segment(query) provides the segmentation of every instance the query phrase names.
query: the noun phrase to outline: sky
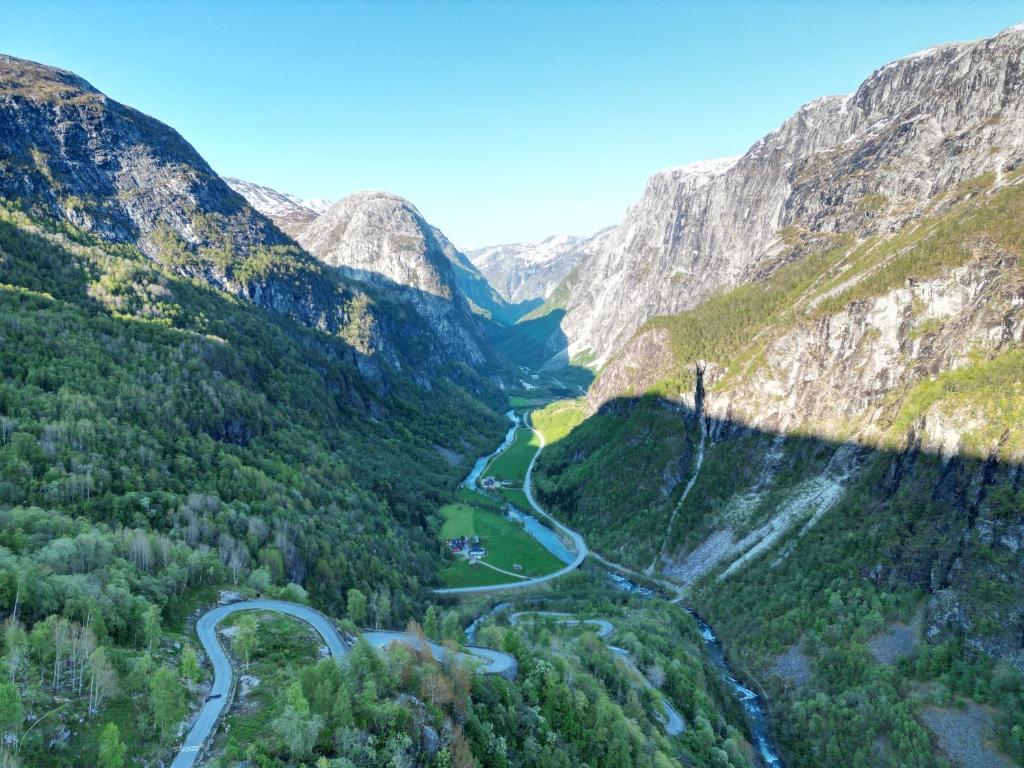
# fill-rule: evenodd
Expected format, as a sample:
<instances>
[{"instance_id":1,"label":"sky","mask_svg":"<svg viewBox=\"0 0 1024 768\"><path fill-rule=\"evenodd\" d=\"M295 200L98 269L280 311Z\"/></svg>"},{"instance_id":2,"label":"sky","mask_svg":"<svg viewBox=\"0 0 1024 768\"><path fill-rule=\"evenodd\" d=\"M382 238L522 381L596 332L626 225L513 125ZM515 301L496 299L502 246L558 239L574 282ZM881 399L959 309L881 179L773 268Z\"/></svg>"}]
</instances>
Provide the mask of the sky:
<instances>
[{"instance_id":1,"label":"sky","mask_svg":"<svg viewBox=\"0 0 1024 768\"><path fill-rule=\"evenodd\" d=\"M385 189L406 197L461 249L543 238L556 233L588 234L620 220L627 206L641 197L647 177L662 168L742 152L813 97L848 92L885 62L938 43L983 37L1024 20L1024 0L995 2L843 2L503 2L187 2L72 2L0 0L0 51L75 71L109 96L152 115L176 128L224 176L235 176L307 198L337 199L361 189Z\"/></svg>"}]
</instances>

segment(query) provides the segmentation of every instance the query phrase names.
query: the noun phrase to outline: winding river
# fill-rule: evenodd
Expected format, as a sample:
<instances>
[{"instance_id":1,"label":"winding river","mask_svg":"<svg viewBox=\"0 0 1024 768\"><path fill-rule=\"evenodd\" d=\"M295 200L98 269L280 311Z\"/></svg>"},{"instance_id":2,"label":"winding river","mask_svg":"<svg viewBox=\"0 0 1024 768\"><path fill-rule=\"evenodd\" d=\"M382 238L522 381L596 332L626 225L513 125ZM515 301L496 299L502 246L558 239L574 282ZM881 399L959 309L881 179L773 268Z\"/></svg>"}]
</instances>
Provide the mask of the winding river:
<instances>
[{"instance_id":1,"label":"winding river","mask_svg":"<svg viewBox=\"0 0 1024 768\"><path fill-rule=\"evenodd\" d=\"M533 429L540 439L540 447L529 464L523 489L534 512L550 521L556 527L557 533L529 514L523 513L525 529L550 551L569 565L547 576L511 584L451 589L439 589L434 591L446 594L462 592L494 592L530 586L559 577L579 566L589 552L582 536L558 522L539 505L533 496L531 479L535 463L545 445L543 435ZM739 681L729 665L720 641L710 625L693 610L686 608L697 624L712 664L744 710L752 740L764 768L785 768L772 737L765 704L762 697ZM522 426L533 430L528 417L524 423L514 411L507 411L506 416L512 423L502 443L494 452L478 459L463 485L477 491L477 483L490 461L509 447L514 441L516 431ZM478 628L489 618L511 607L509 603L501 602L472 622L466 630L467 639L473 643ZM637 593L644 597L653 596L652 592L632 582L624 576L616 574L617 588ZM600 625L604 632L601 638L608 638L612 625L604 619L564 619L568 622L579 621ZM668 710L672 706L666 703L666 716L674 731L676 724ZM566 547L564 540L558 533L574 544L575 553ZM609 646L617 653L622 650ZM566 558L575 554L571 562Z\"/></svg>"},{"instance_id":2,"label":"winding river","mask_svg":"<svg viewBox=\"0 0 1024 768\"><path fill-rule=\"evenodd\" d=\"M332 656L339 659L348 653L349 646L330 620L310 607L276 600L259 599L219 605L202 615L196 625L196 631L213 667L215 682L170 768L191 768L198 763L230 701L234 680L231 663L217 636L217 627L222 620L237 612L251 610L271 611L291 616L308 624L320 635ZM545 576L509 584L434 590L439 594L505 591L539 584L559 577L577 568L589 554L584 538L549 515L534 499L531 480L534 465L545 445L543 435L535 431L540 440L540 447L528 466L523 489L534 513L550 523L550 527L531 515L523 513L525 529L566 564L564 568ZM711 627L692 610L687 609L697 623L713 665L739 701L746 714L751 734L764 768L784 768L772 739L764 703L756 693L743 685L731 671L720 642ZM487 619L512 606L503 601L472 622L465 632L470 644L460 656L471 659L477 666L476 672L515 675L517 661L508 654L472 645L478 628ZM491 460L512 445L516 431L524 424L513 410L505 415L513 422L502 443L494 452L478 459L463 485L476 490L478 480ZM599 637L606 640L615 629L609 620L596 618L575 618L567 614L533 611L533 615L549 615L566 624L592 624L597 627ZM369 631L362 634L374 647L383 648L394 642L416 645L422 640L399 632ZM672 735L682 733L687 725L682 717L664 697L664 728ZM654 595L620 575L618 581L645 597ZM449 651L435 643L429 643L434 657L442 660ZM636 670L626 650L609 645L610 649ZM513 613L509 620L514 624L530 612ZM534 429L527 419L525 428Z\"/></svg>"}]
</instances>

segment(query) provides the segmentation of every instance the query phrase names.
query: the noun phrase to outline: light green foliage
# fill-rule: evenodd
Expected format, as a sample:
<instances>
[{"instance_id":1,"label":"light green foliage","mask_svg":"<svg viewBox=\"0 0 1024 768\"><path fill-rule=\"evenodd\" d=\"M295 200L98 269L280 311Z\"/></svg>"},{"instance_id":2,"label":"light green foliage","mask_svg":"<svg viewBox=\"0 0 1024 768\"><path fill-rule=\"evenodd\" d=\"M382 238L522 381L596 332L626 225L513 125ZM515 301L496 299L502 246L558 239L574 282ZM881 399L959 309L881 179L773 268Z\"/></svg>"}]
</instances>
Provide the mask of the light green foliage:
<instances>
[{"instance_id":1,"label":"light green foliage","mask_svg":"<svg viewBox=\"0 0 1024 768\"><path fill-rule=\"evenodd\" d=\"M18 735L24 718L24 710L20 695L15 685L11 682L5 680L0 682L0 731L5 734Z\"/></svg>"},{"instance_id":2,"label":"light green foliage","mask_svg":"<svg viewBox=\"0 0 1024 768\"><path fill-rule=\"evenodd\" d=\"M257 643L258 622L252 613L244 613L235 624L235 633L232 639L232 647L247 667Z\"/></svg>"},{"instance_id":3,"label":"light green foliage","mask_svg":"<svg viewBox=\"0 0 1024 768\"><path fill-rule=\"evenodd\" d=\"M358 626L364 626L367 618L367 598L360 590L353 588L348 591L347 598L347 612L348 618Z\"/></svg>"},{"instance_id":4,"label":"light green foliage","mask_svg":"<svg viewBox=\"0 0 1024 768\"><path fill-rule=\"evenodd\" d=\"M176 728L187 712L185 691L172 670L165 666L159 666L151 677L149 688L149 698L153 719L162 739L166 741L173 736Z\"/></svg>"},{"instance_id":5,"label":"light green foliage","mask_svg":"<svg viewBox=\"0 0 1024 768\"><path fill-rule=\"evenodd\" d=\"M122 743L118 726L112 722L104 727L100 739L100 745L97 760L98 768L122 768L125 764L126 746Z\"/></svg>"},{"instance_id":6,"label":"light green foliage","mask_svg":"<svg viewBox=\"0 0 1024 768\"><path fill-rule=\"evenodd\" d=\"M180 664L180 672L181 676L190 686L195 683L199 682L202 678L202 673L195 650L191 646L187 646L182 652Z\"/></svg>"},{"instance_id":7,"label":"light green foliage","mask_svg":"<svg viewBox=\"0 0 1024 768\"><path fill-rule=\"evenodd\" d=\"M319 714L311 713L309 705L302 693L302 685L295 681L285 692L285 702L283 711L270 723L274 733L283 745L288 754L300 759L309 756L324 725L324 718Z\"/></svg>"},{"instance_id":8,"label":"light green foliage","mask_svg":"<svg viewBox=\"0 0 1024 768\"><path fill-rule=\"evenodd\" d=\"M551 444L560 441L582 422L585 416L585 400L561 400L534 411L530 415L531 422L534 426L544 437L546 443Z\"/></svg>"}]
</instances>

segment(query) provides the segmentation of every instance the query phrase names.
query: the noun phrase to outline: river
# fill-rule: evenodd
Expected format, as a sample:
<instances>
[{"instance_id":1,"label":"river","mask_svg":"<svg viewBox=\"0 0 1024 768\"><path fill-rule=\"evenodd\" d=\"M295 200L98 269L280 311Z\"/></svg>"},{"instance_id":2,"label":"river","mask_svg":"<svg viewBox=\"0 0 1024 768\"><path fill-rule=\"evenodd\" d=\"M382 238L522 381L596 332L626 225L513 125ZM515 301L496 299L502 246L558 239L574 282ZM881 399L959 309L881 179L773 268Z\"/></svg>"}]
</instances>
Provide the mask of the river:
<instances>
[{"instance_id":1,"label":"river","mask_svg":"<svg viewBox=\"0 0 1024 768\"><path fill-rule=\"evenodd\" d=\"M726 660L723 647L712 627L694 611L686 608L697 624L713 666L743 708L748 723L749 733L764 768L785 768L772 737L764 702L759 695L739 681ZM574 555L557 533L529 514L518 510L517 514L527 531L555 556L568 563L573 561ZM510 410L505 415L512 423L501 445L492 453L478 459L464 483L466 487L477 490L477 481L491 460L510 446L523 422L514 411ZM511 607L510 603L502 602L472 622L466 630L467 639L473 643L478 629L485 620ZM633 592L645 598L653 596L653 591L634 583L622 575L615 574L615 585L617 589Z\"/></svg>"}]
</instances>

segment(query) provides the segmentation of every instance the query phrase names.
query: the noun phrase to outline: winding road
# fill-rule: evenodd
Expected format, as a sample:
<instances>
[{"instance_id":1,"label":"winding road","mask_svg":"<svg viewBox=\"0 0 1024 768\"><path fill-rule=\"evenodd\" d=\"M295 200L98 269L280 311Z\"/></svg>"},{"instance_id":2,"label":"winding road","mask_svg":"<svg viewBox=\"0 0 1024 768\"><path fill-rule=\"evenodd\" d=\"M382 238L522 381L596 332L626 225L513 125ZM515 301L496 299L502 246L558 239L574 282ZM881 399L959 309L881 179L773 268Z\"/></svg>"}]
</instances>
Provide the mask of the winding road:
<instances>
[{"instance_id":1,"label":"winding road","mask_svg":"<svg viewBox=\"0 0 1024 768\"><path fill-rule=\"evenodd\" d=\"M349 653L349 647L330 619L321 613L304 605L271 599L259 599L232 603L216 607L201 616L197 622L196 629L200 641L212 664L214 680L209 694L170 768L192 768L199 760L204 748L215 731L219 720L229 702L233 679L233 671L230 660L217 635L217 626L227 617L239 612L256 610L273 612L293 617L306 623L318 633L334 658L339 659ZM514 675L517 665L514 656L490 649L470 646L458 656L474 661L477 672L507 675ZM383 631L369 631L362 634L373 647L384 649L396 641L418 650L422 639L405 633ZM437 643L429 642L434 659L444 660L450 651Z\"/></svg>"},{"instance_id":2,"label":"winding road","mask_svg":"<svg viewBox=\"0 0 1024 768\"><path fill-rule=\"evenodd\" d=\"M200 617L196 625L197 634L213 666L214 681L209 695L170 768L192 768L199 760L229 702L233 683L233 672L230 661L217 636L217 626L225 618L235 613L251 610L270 611L290 616L306 623L321 636L332 656L339 660L349 652L349 647L330 619L317 611L304 605L269 599L259 599L232 603L215 607ZM525 476L523 490L534 513L547 520L571 544L575 554L573 561L557 571L546 575L507 584L435 589L435 594L485 593L532 587L558 578L577 569L590 553L605 565L630 575L643 576L635 571L591 553L583 536L557 521L538 504L532 492L532 475L535 464L545 445L544 435L533 428L528 416L523 424L538 436L540 445L529 463ZM511 655L490 649L471 645L457 655L475 662L475 672L515 676L517 660ZM517 624L526 616L550 616L567 625L589 624L597 627L597 636L606 642L616 629L609 620L598 618L573 618L573 614L539 611L523 611L510 615L510 623ZM395 642L403 643L419 651L422 638L404 633L389 631L366 631L362 635L374 648L383 649ZM658 691L664 712L662 723L669 736L685 732L686 724L679 712ZM756 740L768 765L782 766L772 748L762 712L760 719L755 718L759 733ZM656 690L637 667L626 650L608 643L609 649L623 660L651 690ZM656 577L651 579L675 595L671 603L680 603L684 595L682 587ZM493 458L511 445L520 420L511 416L515 422L503 442L486 460ZM428 640L434 659L444 660L451 651ZM465 483L471 488L487 464L481 459ZM702 632L716 647L718 642L711 630L698 618ZM721 664L730 680L742 688L729 672L722 657ZM744 706L750 711L750 704L744 699ZM758 696L750 692L756 705Z\"/></svg>"},{"instance_id":3,"label":"winding road","mask_svg":"<svg viewBox=\"0 0 1024 768\"><path fill-rule=\"evenodd\" d=\"M545 445L544 435L533 428L528 417L524 424L538 437L540 445L529 463L524 481L523 490L534 512L548 521L556 531L571 542L575 555L573 561L556 571L546 575L505 584L464 587L442 588L433 589L435 594L458 594L491 592L532 587L558 578L577 569L590 553L585 540L581 534L565 526L548 514L536 501L532 491L532 474L535 464ZM507 439L503 445L506 449L512 442ZM500 447L498 451L490 456L497 455L504 448Z\"/></svg>"}]
</instances>

